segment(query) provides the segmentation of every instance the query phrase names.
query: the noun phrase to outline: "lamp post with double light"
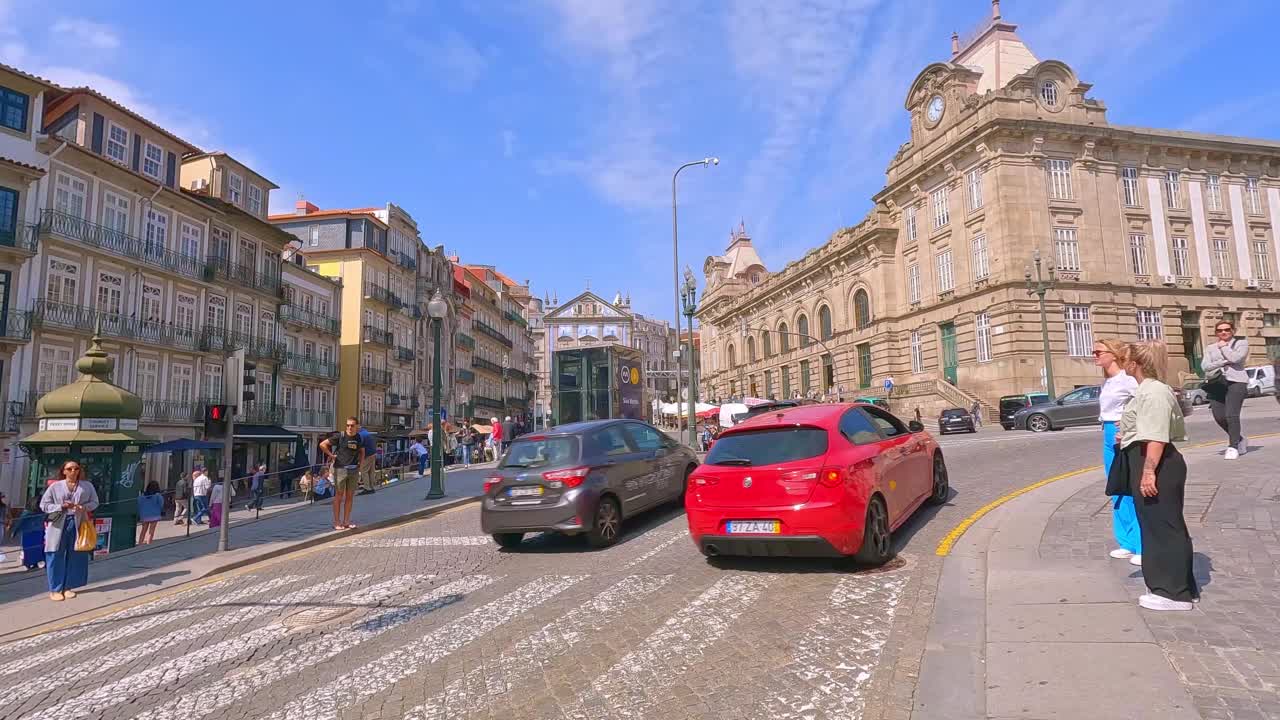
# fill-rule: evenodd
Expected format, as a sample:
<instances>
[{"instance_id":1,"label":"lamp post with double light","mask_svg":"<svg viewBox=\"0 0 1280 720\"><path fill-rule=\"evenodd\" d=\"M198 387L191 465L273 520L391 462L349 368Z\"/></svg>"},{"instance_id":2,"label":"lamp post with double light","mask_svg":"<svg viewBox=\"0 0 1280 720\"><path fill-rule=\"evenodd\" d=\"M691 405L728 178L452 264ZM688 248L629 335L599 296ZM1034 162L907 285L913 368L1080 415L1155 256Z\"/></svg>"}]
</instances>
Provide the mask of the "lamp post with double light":
<instances>
[{"instance_id":1,"label":"lamp post with double light","mask_svg":"<svg viewBox=\"0 0 1280 720\"><path fill-rule=\"evenodd\" d=\"M690 268L686 266L683 288L683 307L689 331L688 337L686 366L687 370L688 418L689 444L690 448L697 448L696 421L696 402L697 398L694 357L695 353L694 346L693 321L697 309L696 304L696 293L697 289L695 277Z\"/></svg>"},{"instance_id":2,"label":"lamp post with double light","mask_svg":"<svg viewBox=\"0 0 1280 720\"><path fill-rule=\"evenodd\" d=\"M706 157L701 160L685 163L676 169L672 177L673 262L673 283L674 305L675 314L674 319L677 338L677 348L680 347L679 339L681 334L681 285L678 252L677 192L677 180L680 172L689 167L698 166L708 167L718 165L719 161L718 157ZM680 379L679 364L677 360L676 369L676 397L678 403L680 392ZM692 328L689 336L692 338ZM692 417L689 423L692 427ZM693 393L689 393L691 398Z\"/></svg>"},{"instance_id":3,"label":"lamp post with double light","mask_svg":"<svg viewBox=\"0 0 1280 720\"><path fill-rule=\"evenodd\" d=\"M1050 400L1054 400L1056 396L1054 384L1051 355L1051 348L1049 339L1045 301L1045 294L1056 286L1055 268L1051 258L1047 263L1047 280L1042 272L1042 260L1039 248L1033 250L1034 280L1031 265L1026 266L1024 273L1028 295L1034 295L1038 296L1041 329L1042 333L1042 344L1046 390Z\"/></svg>"},{"instance_id":4,"label":"lamp post with double light","mask_svg":"<svg viewBox=\"0 0 1280 720\"><path fill-rule=\"evenodd\" d=\"M432 325L433 341L433 349L432 372L433 376L432 405L431 476L429 493L424 498L430 500L444 497L442 457L442 446L443 442L441 408L442 369L441 354L441 336L443 320L448 313L448 305L438 288L426 307Z\"/></svg>"}]
</instances>

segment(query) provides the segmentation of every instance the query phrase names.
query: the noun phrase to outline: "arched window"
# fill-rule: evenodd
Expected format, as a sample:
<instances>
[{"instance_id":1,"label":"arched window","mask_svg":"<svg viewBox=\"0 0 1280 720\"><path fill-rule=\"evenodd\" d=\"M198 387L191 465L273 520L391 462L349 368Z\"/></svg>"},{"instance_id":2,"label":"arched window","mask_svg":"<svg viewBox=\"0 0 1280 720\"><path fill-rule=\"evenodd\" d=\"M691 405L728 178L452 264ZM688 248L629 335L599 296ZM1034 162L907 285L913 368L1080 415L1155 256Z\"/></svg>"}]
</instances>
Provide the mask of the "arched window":
<instances>
[{"instance_id":1,"label":"arched window","mask_svg":"<svg viewBox=\"0 0 1280 720\"><path fill-rule=\"evenodd\" d=\"M763 354L765 358L771 357L773 355L771 338L769 333L767 331L762 334Z\"/></svg>"},{"instance_id":2,"label":"arched window","mask_svg":"<svg viewBox=\"0 0 1280 720\"><path fill-rule=\"evenodd\" d=\"M787 324L784 322L779 326L780 352L784 353L789 352L791 344L791 337L789 333L789 329Z\"/></svg>"},{"instance_id":3,"label":"arched window","mask_svg":"<svg viewBox=\"0 0 1280 720\"><path fill-rule=\"evenodd\" d=\"M802 314L797 318L797 333L799 337L799 347L804 348L809 346L811 342L810 337L808 320L806 315Z\"/></svg>"},{"instance_id":4,"label":"arched window","mask_svg":"<svg viewBox=\"0 0 1280 720\"><path fill-rule=\"evenodd\" d=\"M1047 80L1042 83L1040 91L1041 97L1046 107L1055 108L1058 103L1058 84L1052 80Z\"/></svg>"},{"instance_id":5,"label":"arched window","mask_svg":"<svg viewBox=\"0 0 1280 720\"><path fill-rule=\"evenodd\" d=\"M871 319L869 295L864 289L860 289L855 293L854 300L854 305L855 325L856 329L861 330L866 328L870 325Z\"/></svg>"},{"instance_id":6,"label":"arched window","mask_svg":"<svg viewBox=\"0 0 1280 720\"><path fill-rule=\"evenodd\" d=\"M736 367L736 353L735 348L731 343L727 349L728 359L728 363L730 368Z\"/></svg>"},{"instance_id":7,"label":"arched window","mask_svg":"<svg viewBox=\"0 0 1280 720\"><path fill-rule=\"evenodd\" d=\"M746 342L747 352L747 358L748 362L755 362L757 358L756 355L756 346L754 337L748 337Z\"/></svg>"},{"instance_id":8,"label":"arched window","mask_svg":"<svg viewBox=\"0 0 1280 720\"><path fill-rule=\"evenodd\" d=\"M829 307L824 305L819 310L820 338L825 341L831 338L833 333L832 328L832 321Z\"/></svg>"}]
</instances>

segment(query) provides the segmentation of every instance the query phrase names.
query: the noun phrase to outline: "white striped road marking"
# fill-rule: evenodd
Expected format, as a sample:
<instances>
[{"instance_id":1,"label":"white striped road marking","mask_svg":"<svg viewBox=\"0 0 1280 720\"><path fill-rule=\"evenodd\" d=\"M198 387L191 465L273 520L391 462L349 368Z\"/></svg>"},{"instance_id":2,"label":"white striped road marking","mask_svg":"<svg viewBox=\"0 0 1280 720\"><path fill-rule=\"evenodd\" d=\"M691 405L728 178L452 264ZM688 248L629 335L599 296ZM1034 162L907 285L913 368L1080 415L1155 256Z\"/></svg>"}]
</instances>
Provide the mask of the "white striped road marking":
<instances>
[{"instance_id":1,"label":"white striped road marking","mask_svg":"<svg viewBox=\"0 0 1280 720\"><path fill-rule=\"evenodd\" d=\"M1091 432L1101 435L1100 428L1095 426L1066 428L1051 434L1045 433L1034 433L1026 431L1010 431L1004 435L990 438L983 438L965 437L957 438L953 435L935 437L941 447L958 447L973 444L1000 443L1023 440L1033 440L1046 441L1046 435L1053 437L1064 434L1072 434L1084 432Z\"/></svg>"},{"instance_id":2,"label":"white striped road marking","mask_svg":"<svg viewBox=\"0 0 1280 720\"><path fill-rule=\"evenodd\" d=\"M649 559L676 542L688 538L688 530L683 528L669 538L650 550L635 558L621 566L620 570L625 571Z\"/></svg>"},{"instance_id":3,"label":"white striped road marking","mask_svg":"<svg viewBox=\"0 0 1280 720\"><path fill-rule=\"evenodd\" d=\"M370 548L432 547L461 546L477 546L494 544L490 536L437 536L433 537L373 538L355 539L346 543L342 543L339 547Z\"/></svg>"},{"instance_id":4,"label":"white striped road marking","mask_svg":"<svg viewBox=\"0 0 1280 720\"><path fill-rule=\"evenodd\" d=\"M58 630L54 633L45 633L0 645L0 656L9 654L40 645L47 642L57 642L80 634L88 630L99 630L107 624L149 614L195 597L222 589L231 583L231 578L184 591L159 599L97 618L78 625Z\"/></svg>"},{"instance_id":5,"label":"white striped road marking","mask_svg":"<svg viewBox=\"0 0 1280 720\"><path fill-rule=\"evenodd\" d=\"M211 686L200 688L135 717L134 720L193 720L204 717L271 684L328 660L355 646L455 602L467 595L493 582L495 578L477 575L455 581L432 590L412 601L410 606L383 611L336 632L327 634L277 655L258 665L239 668Z\"/></svg>"},{"instance_id":6,"label":"white striped road marking","mask_svg":"<svg viewBox=\"0 0 1280 720\"><path fill-rule=\"evenodd\" d=\"M438 661L518 616L552 598L581 580L580 576L549 576L536 579L494 601L489 603L418 639L404 644L394 651L336 679L323 687L309 690L266 720L336 720L340 711L379 693L424 667Z\"/></svg>"},{"instance_id":7,"label":"white striped road marking","mask_svg":"<svg viewBox=\"0 0 1280 720\"><path fill-rule=\"evenodd\" d=\"M120 704L154 689L192 675L212 666L243 655L285 637L291 630L281 622L275 622L230 639L210 645L177 658L166 660L163 665L151 667L39 712L28 715L28 719L67 720L99 714L105 708ZM363 589L333 601L336 605L355 604L376 604L396 595L430 576L404 575ZM355 581L348 575L292 594L271 608L279 609L281 605L292 604L333 593ZM213 625L203 626L206 636Z\"/></svg>"},{"instance_id":8,"label":"white striped road marking","mask_svg":"<svg viewBox=\"0 0 1280 720\"><path fill-rule=\"evenodd\" d=\"M906 581L905 575L882 575L841 578L831 593L828 608L801 637L791 662L777 673L792 676L796 681L779 684L784 687L809 685L814 689L810 697L771 696L748 715L776 720L795 720L816 718L861 718L865 703L864 693L891 629L900 593Z\"/></svg>"},{"instance_id":9,"label":"white striped road marking","mask_svg":"<svg viewBox=\"0 0 1280 720\"><path fill-rule=\"evenodd\" d=\"M654 714L651 702L653 694L679 681L690 672L705 648L720 638L743 611L756 601L771 579L766 576L731 575L723 578L678 612L643 642L641 647L627 655L610 669L595 679L589 689L580 694L572 707L564 712L565 717L580 720L606 716L614 718L652 718Z\"/></svg>"},{"instance_id":10,"label":"white striped road marking","mask_svg":"<svg viewBox=\"0 0 1280 720\"><path fill-rule=\"evenodd\" d=\"M628 610L630 604L641 600L667 583L672 576L655 576L634 575L626 577L592 599L522 640L494 661L489 660L463 677L451 682L444 691L406 713L404 720L435 720L465 716L478 712L497 695L508 691L518 683L542 676L542 669L555 659L564 655L575 645L606 629Z\"/></svg>"},{"instance_id":11,"label":"white striped road marking","mask_svg":"<svg viewBox=\"0 0 1280 720\"><path fill-rule=\"evenodd\" d=\"M95 646L102 647L127 637L153 629L210 609L215 609L301 580L306 577L293 575L272 579L262 584L243 588L216 599L214 603L151 616L93 637L92 642ZM0 668L0 676L30 671L34 666L69 655L84 652L84 643L73 642L58 648L48 649L11 662ZM45 690L35 683L25 683L14 691L29 687L29 694ZM87 665L91 671L101 665L101 658L96 658ZM7 706L10 701L7 695L0 695L0 707ZM129 656L136 658L136 651L130 651Z\"/></svg>"}]
</instances>

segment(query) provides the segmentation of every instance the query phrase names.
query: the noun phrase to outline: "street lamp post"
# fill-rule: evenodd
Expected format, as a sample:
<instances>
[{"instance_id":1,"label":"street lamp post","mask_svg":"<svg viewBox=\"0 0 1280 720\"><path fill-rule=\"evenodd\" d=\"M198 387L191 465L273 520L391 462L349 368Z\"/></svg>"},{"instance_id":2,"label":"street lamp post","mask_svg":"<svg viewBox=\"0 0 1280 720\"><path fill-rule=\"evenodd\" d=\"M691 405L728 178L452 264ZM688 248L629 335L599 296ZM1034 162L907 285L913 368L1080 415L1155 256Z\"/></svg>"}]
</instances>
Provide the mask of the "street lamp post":
<instances>
[{"instance_id":1,"label":"street lamp post","mask_svg":"<svg viewBox=\"0 0 1280 720\"><path fill-rule=\"evenodd\" d=\"M689 334L686 366L688 375L687 394L689 445L693 448L697 448L696 425L696 381L695 376L693 323L696 310L696 280L690 268L686 266L683 290L684 310L689 330Z\"/></svg>"},{"instance_id":2,"label":"street lamp post","mask_svg":"<svg viewBox=\"0 0 1280 720\"><path fill-rule=\"evenodd\" d=\"M673 283L674 305L675 314L674 319L677 338L677 350L680 346L679 340L681 333L681 287L678 252L677 192L677 180L680 172L687 168L700 165L704 167L718 165L719 161L718 157L706 157L701 160L686 163L678 167L672 175L672 209L673 231ZM676 381L676 401L679 402L680 388L680 378L679 365L677 360L675 377ZM690 327L690 338L692 343L692 327Z\"/></svg>"},{"instance_id":3,"label":"street lamp post","mask_svg":"<svg viewBox=\"0 0 1280 720\"><path fill-rule=\"evenodd\" d=\"M433 342L434 350L432 364L433 381L432 400L431 478L429 491L425 498L429 500L444 497L442 457L442 445L441 390L443 382L441 356L441 327L449 307L437 288L427 307L433 330Z\"/></svg>"},{"instance_id":4,"label":"street lamp post","mask_svg":"<svg viewBox=\"0 0 1280 720\"><path fill-rule=\"evenodd\" d=\"M1037 247L1033 252L1033 259L1035 270L1033 279L1031 265L1026 266L1024 274L1028 295L1038 295L1042 339L1046 390L1050 400L1055 399L1054 379L1052 370L1051 349L1048 332L1045 299L1046 292L1056 286L1056 278L1054 265L1052 260L1047 261L1047 280L1042 273L1042 260L1040 251Z\"/></svg>"}]
</instances>

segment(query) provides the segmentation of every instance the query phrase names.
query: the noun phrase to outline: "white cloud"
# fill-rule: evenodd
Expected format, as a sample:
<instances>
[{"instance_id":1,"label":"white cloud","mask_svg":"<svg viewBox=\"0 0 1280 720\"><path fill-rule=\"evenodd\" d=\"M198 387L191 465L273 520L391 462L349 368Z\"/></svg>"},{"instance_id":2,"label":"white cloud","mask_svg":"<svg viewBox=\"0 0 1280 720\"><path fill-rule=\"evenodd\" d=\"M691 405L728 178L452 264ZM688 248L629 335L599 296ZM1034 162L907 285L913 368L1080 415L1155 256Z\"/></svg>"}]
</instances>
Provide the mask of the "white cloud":
<instances>
[{"instance_id":1,"label":"white cloud","mask_svg":"<svg viewBox=\"0 0 1280 720\"><path fill-rule=\"evenodd\" d=\"M88 86L179 137L198 146L205 146L211 141L213 133L202 118L183 112L157 106L128 84L102 74L73 67L55 65L38 69L36 73L64 87Z\"/></svg>"},{"instance_id":2,"label":"white cloud","mask_svg":"<svg viewBox=\"0 0 1280 720\"><path fill-rule=\"evenodd\" d=\"M505 129L501 132L501 136L503 147L503 153L504 157L509 158L513 157L516 138L515 132L509 129Z\"/></svg>"},{"instance_id":3,"label":"white cloud","mask_svg":"<svg viewBox=\"0 0 1280 720\"><path fill-rule=\"evenodd\" d=\"M115 31L108 25L81 18L61 18L54 23L51 29L54 35L62 36L61 40L81 46L98 50L113 50L119 47L120 41Z\"/></svg>"},{"instance_id":4,"label":"white cloud","mask_svg":"<svg viewBox=\"0 0 1280 720\"><path fill-rule=\"evenodd\" d=\"M439 78L447 87L459 91L470 90L476 85L490 65L492 50L483 51L455 29L447 29L433 38L413 37L406 42L407 49L426 63L434 76Z\"/></svg>"},{"instance_id":5,"label":"white cloud","mask_svg":"<svg viewBox=\"0 0 1280 720\"><path fill-rule=\"evenodd\" d=\"M1092 0L1066 0L1056 5L1055 10L1038 22L1019 30L1041 60L1060 59L1077 71L1085 81L1112 85L1119 81L1132 82L1152 76L1177 64L1183 55L1197 44L1196 33L1176 33L1183 41L1169 44L1170 24L1196 9L1188 0L1149 0L1137 3L1111 3ZM1149 52L1152 43L1160 45L1157 52Z\"/></svg>"}]
</instances>

